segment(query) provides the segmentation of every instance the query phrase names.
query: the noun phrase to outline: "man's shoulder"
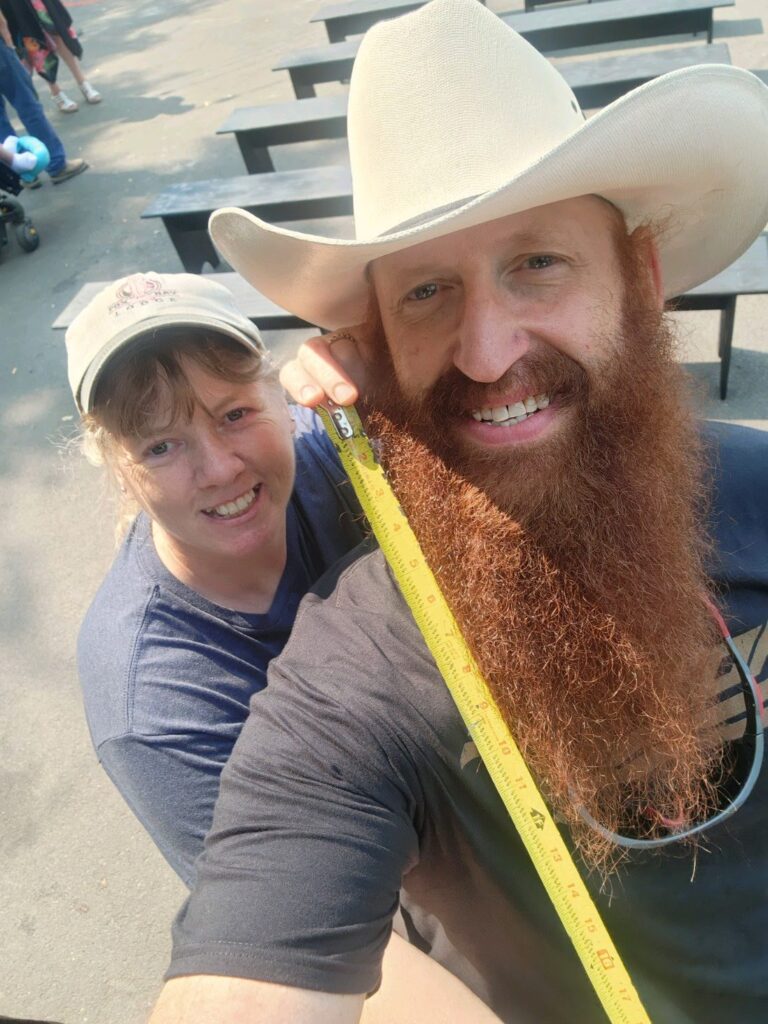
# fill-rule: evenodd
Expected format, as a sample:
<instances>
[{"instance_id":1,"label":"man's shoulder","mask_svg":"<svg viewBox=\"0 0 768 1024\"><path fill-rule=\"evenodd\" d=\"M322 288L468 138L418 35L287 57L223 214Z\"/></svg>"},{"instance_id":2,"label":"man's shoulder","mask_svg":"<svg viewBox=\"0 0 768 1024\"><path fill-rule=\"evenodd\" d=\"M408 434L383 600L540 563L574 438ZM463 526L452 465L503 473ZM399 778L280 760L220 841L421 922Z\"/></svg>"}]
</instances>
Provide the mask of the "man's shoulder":
<instances>
[{"instance_id":1,"label":"man's shoulder","mask_svg":"<svg viewBox=\"0 0 768 1024\"><path fill-rule=\"evenodd\" d=\"M711 568L713 578L726 596L734 633L741 632L747 627L762 632L768 619L768 518L765 495L768 491L768 432L736 424L713 422L706 423L705 436L708 443L712 468L713 486L710 526L716 549Z\"/></svg>"},{"instance_id":2,"label":"man's shoulder","mask_svg":"<svg viewBox=\"0 0 768 1024\"><path fill-rule=\"evenodd\" d=\"M757 526L762 522L765 531L768 520L764 513L766 488L768 490L768 431L753 428L742 425L709 420L704 426L704 436L712 472L713 484L713 505L715 513L720 519L730 520L743 526L750 521Z\"/></svg>"},{"instance_id":3,"label":"man's shoulder","mask_svg":"<svg viewBox=\"0 0 768 1024\"><path fill-rule=\"evenodd\" d=\"M447 689L442 684L437 668L381 551L370 540L362 544L330 570L303 599L291 636L281 655L271 664L268 691L311 689L331 699L354 703L357 708L389 715L395 706L425 708L436 724L453 717L454 713Z\"/></svg>"},{"instance_id":4,"label":"man's shoulder","mask_svg":"<svg viewBox=\"0 0 768 1024\"><path fill-rule=\"evenodd\" d=\"M324 574L311 590L305 602L306 608L327 601L335 607L396 615L407 609L387 562L373 537L369 536Z\"/></svg>"},{"instance_id":5,"label":"man's shoulder","mask_svg":"<svg viewBox=\"0 0 768 1024\"><path fill-rule=\"evenodd\" d=\"M748 481L758 481L768 477L768 431L739 424L713 420L706 420L703 425L702 431L711 459L716 476L729 478L736 474Z\"/></svg>"},{"instance_id":6,"label":"man's shoulder","mask_svg":"<svg viewBox=\"0 0 768 1024\"><path fill-rule=\"evenodd\" d=\"M290 656L305 644L327 646L335 650L346 651L358 644L363 634L372 637L385 633L393 633L406 643L419 643L420 636L385 558L370 536L351 551L322 576L303 599L284 656ZM390 655L394 653L394 646L389 646Z\"/></svg>"}]
</instances>

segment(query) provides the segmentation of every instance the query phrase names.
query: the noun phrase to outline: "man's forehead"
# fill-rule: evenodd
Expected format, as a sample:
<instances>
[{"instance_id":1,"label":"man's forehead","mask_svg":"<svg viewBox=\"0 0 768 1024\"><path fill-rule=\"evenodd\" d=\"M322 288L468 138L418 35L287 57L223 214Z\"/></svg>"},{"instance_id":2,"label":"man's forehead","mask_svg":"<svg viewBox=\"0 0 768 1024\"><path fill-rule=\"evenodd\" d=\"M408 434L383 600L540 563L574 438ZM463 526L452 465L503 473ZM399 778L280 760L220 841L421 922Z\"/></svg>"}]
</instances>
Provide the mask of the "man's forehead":
<instances>
[{"instance_id":1,"label":"man's forehead","mask_svg":"<svg viewBox=\"0 0 768 1024\"><path fill-rule=\"evenodd\" d=\"M386 255L372 262L369 267L374 276L380 269L386 272L410 272L429 265L434 261L448 259L463 250L476 251L490 250L508 244L524 248L534 247L540 244L573 244L602 230L608 235L614 229L622 214L611 204L600 196L586 195L515 213L456 231Z\"/></svg>"}]
</instances>

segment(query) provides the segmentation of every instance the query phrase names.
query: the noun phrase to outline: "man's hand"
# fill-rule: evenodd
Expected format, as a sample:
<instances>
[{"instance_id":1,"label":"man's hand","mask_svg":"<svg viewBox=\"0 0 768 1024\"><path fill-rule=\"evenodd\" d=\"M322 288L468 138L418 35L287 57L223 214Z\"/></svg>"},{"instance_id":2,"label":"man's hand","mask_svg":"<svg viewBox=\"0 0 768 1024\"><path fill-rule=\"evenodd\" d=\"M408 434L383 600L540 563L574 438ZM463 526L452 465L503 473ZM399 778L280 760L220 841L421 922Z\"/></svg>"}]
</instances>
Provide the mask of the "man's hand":
<instances>
[{"instance_id":1,"label":"man's hand","mask_svg":"<svg viewBox=\"0 0 768 1024\"><path fill-rule=\"evenodd\" d=\"M245 979L201 975L174 979L167 982L148 1024L257 1024L355 1024L359 1021L364 999L363 995L339 995L295 988L283 985Z\"/></svg>"},{"instance_id":2,"label":"man's hand","mask_svg":"<svg viewBox=\"0 0 768 1024\"><path fill-rule=\"evenodd\" d=\"M294 359L285 364L280 373L280 379L284 388L297 403L314 408L328 397L339 405L349 405L355 402L365 385L365 365L360 353L365 349L366 338L364 328L359 326L354 328L339 330L329 335L315 337L301 345Z\"/></svg>"}]
</instances>

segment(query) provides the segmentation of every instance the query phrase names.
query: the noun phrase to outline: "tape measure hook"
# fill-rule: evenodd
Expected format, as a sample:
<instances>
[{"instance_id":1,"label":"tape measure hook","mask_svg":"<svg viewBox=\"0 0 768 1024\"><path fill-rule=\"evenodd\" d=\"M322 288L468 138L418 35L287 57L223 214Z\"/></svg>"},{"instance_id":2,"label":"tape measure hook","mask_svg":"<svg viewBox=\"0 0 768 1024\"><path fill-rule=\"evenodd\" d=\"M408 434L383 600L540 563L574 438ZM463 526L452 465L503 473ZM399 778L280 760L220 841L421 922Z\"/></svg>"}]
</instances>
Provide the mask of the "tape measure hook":
<instances>
[{"instance_id":1,"label":"tape measure hook","mask_svg":"<svg viewBox=\"0 0 768 1024\"><path fill-rule=\"evenodd\" d=\"M328 399L325 405L338 435L343 440L351 439L354 435L355 431L353 426L343 407L337 405Z\"/></svg>"}]
</instances>

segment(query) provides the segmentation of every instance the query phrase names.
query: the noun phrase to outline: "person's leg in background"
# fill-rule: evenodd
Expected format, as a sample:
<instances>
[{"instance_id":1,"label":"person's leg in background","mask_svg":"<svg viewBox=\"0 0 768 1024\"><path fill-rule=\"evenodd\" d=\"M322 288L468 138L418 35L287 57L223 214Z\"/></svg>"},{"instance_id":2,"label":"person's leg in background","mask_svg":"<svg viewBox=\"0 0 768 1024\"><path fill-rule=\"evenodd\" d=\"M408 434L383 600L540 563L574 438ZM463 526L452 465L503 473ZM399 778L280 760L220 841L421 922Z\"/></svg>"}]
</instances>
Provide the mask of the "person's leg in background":
<instances>
[{"instance_id":1,"label":"person's leg in background","mask_svg":"<svg viewBox=\"0 0 768 1024\"><path fill-rule=\"evenodd\" d=\"M87 102L92 104L100 102L102 97L86 78L78 59L68 48L65 41L59 36L53 36L58 56L65 63L80 89Z\"/></svg>"},{"instance_id":2,"label":"person's leg in background","mask_svg":"<svg viewBox=\"0 0 768 1024\"><path fill-rule=\"evenodd\" d=\"M0 46L0 94L15 110L24 127L26 133L39 139L46 145L50 154L49 169L52 175L63 169L66 163L66 156L63 144L47 118L33 86L31 77L18 58L15 52L8 47Z\"/></svg>"},{"instance_id":3,"label":"person's leg in background","mask_svg":"<svg viewBox=\"0 0 768 1024\"><path fill-rule=\"evenodd\" d=\"M48 120L32 84L31 77L11 48L0 44L0 97L8 101L15 110L27 133L39 139L46 145L50 154L49 175L54 182L63 181L86 169L88 165L82 160L67 161L63 143ZM0 125L8 122L7 114L4 113ZM9 126L8 134L13 133Z\"/></svg>"},{"instance_id":4,"label":"person's leg in background","mask_svg":"<svg viewBox=\"0 0 768 1024\"><path fill-rule=\"evenodd\" d=\"M7 111L4 100L0 93L0 142L10 135L16 134L15 130L12 125L8 117Z\"/></svg>"}]
</instances>

